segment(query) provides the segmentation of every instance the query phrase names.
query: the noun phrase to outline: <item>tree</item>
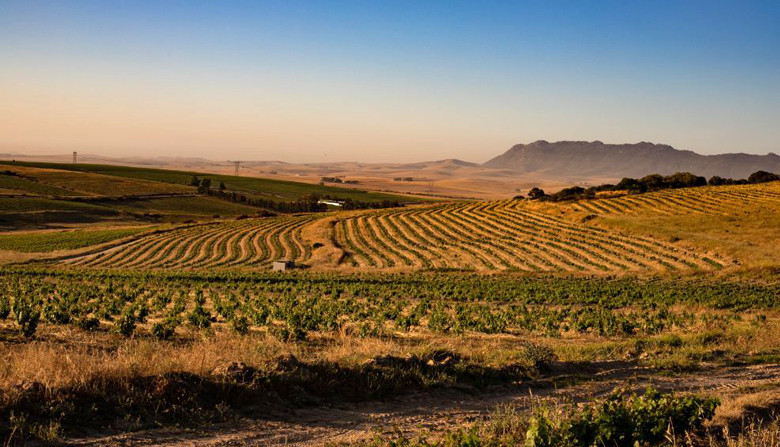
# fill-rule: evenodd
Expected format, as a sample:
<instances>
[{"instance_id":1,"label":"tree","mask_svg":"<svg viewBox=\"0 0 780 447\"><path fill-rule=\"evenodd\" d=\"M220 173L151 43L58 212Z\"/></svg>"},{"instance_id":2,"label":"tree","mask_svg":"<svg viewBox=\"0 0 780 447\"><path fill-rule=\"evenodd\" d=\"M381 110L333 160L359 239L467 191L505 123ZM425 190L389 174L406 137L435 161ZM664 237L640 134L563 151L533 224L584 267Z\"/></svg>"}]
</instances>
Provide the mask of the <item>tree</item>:
<instances>
[{"instance_id":1,"label":"tree","mask_svg":"<svg viewBox=\"0 0 780 447\"><path fill-rule=\"evenodd\" d=\"M708 183L705 177L697 176L688 172L679 172L664 178L664 181L672 188L678 188L691 187L704 186Z\"/></svg>"},{"instance_id":2,"label":"tree","mask_svg":"<svg viewBox=\"0 0 780 447\"><path fill-rule=\"evenodd\" d=\"M764 171L756 171L748 177L748 183L754 184L755 183L762 183L780 180L780 176L776 174Z\"/></svg>"},{"instance_id":3,"label":"tree","mask_svg":"<svg viewBox=\"0 0 780 447\"><path fill-rule=\"evenodd\" d=\"M616 190L626 190L630 192L637 192L641 193L646 191L646 186L642 183L635 179L631 178L623 178L615 187Z\"/></svg>"},{"instance_id":4,"label":"tree","mask_svg":"<svg viewBox=\"0 0 780 447\"><path fill-rule=\"evenodd\" d=\"M586 190L579 186L574 186L572 187L563 189L553 195L555 200L563 200L580 198L586 194Z\"/></svg>"},{"instance_id":5,"label":"tree","mask_svg":"<svg viewBox=\"0 0 780 447\"><path fill-rule=\"evenodd\" d=\"M208 194L209 191L211 186L211 180L207 178L201 180L198 189L199 193L204 194Z\"/></svg>"},{"instance_id":6,"label":"tree","mask_svg":"<svg viewBox=\"0 0 780 447\"><path fill-rule=\"evenodd\" d=\"M198 177L196 176L191 177L190 186L200 187L200 181Z\"/></svg>"},{"instance_id":7,"label":"tree","mask_svg":"<svg viewBox=\"0 0 780 447\"><path fill-rule=\"evenodd\" d=\"M220 191L224 191L226 188L226 187L223 181L221 181L219 185L219 189Z\"/></svg>"},{"instance_id":8,"label":"tree","mask_svg":"<svg viewBox=\"0 0 780 447\"><path fill-rule=\"evenodd\" d=\"M646 190L653 191L660 190L664 188L665 184L663 176L656 174L652 174L644 177L638 181L646 186Z\"/></svg>"},{"instance_id":9,"label":"tree","mask_svg":"<svg viewBox=\"0 0 780 447\"><path fill-rule=\"evenodd\" d=\"M715 186L725 185L731 179L726 179L719 176L712 176L708 181L708 185Z\"/></svg>"},{"instance_id":10,"label":"tree","mask_svg":"<svg viewBox=\"0 0 780 447\"><path fill-rule=\"evenodd\" d=\"M536 199L546 196L545 192L541 189L537 187L535 187L530 190L529 189L528 196L532 199Z\"/></svg>"}]
</instances>

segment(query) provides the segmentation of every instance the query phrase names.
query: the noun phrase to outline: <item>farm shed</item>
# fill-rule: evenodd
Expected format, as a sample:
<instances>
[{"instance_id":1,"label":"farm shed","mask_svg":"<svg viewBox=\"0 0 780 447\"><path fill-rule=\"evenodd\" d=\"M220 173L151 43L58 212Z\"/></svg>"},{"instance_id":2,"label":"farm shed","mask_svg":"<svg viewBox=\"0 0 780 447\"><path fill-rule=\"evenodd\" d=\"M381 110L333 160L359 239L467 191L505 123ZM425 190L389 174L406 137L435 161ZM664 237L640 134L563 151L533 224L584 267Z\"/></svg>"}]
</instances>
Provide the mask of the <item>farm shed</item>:
<instances>
[{"instance_id":1,"label":"farm shed","mask_svg":"<svg viewBox=\"0 0 780 447\"><path fill-rule=\"evenodd\" d=\"M284 271L293 269L295 266L294 262L289 260L276 260L278 261L274 261L272 267L272 271Z\"/></svg>"}]
</instances>

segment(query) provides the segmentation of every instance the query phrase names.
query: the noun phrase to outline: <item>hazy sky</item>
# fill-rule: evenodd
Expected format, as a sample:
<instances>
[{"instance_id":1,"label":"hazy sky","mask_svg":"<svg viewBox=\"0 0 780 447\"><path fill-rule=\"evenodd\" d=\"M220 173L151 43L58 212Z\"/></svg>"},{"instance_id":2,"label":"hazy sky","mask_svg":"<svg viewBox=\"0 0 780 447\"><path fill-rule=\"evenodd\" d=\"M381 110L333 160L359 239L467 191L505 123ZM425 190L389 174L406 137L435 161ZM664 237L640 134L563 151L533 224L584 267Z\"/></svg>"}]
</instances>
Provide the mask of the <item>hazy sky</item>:
<instances>
[{"instance_id":1,"label":"hazy sky","mask_svg":"<svg viewBox=\"0 0 780 447\"><path fill-rule=\"evenodd\" d=\"M656 141L703 153L780 151L780 1L543 1L534 2L394 0L322 1L129 1L0 0L0 152L57 153L75 150L106 155L199 156L215 159L310 161L418 161L453 157L482 162L520 142L569 139L614 142Z\"/></svg>"}]
</instances>

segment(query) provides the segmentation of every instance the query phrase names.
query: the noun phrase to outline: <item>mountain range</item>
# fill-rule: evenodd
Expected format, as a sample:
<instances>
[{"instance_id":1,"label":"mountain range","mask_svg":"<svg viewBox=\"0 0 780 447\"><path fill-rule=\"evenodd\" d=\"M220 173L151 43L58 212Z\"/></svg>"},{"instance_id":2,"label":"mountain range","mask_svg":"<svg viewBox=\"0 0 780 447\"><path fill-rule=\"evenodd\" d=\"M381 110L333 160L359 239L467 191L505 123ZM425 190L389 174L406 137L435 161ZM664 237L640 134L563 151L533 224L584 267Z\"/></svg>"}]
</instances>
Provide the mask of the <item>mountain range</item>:
<instances>
[{"instance_id":1,"label":"mountain range","mask_svg":"<svg viewBox=\"0 0 780 447\"><path fill-rule=\"evenodd\" d=\"M738 153L711 155L702 155L686 150L679 150L667 145L644 142L633 144L606 144L599 141L569 141L549 142L541 140L528 144L520 144L516 145L503 154L485 162L483 166L492 168L511 169L520 175L533 173L547 178L640 177L653 173L667 175L677 172L689 172L708 177L715 175L733 178L745 178L755 171L762 170L773 172L780 172L780 156L772 153L765 155Z\"/></svg>"}]
</instances>

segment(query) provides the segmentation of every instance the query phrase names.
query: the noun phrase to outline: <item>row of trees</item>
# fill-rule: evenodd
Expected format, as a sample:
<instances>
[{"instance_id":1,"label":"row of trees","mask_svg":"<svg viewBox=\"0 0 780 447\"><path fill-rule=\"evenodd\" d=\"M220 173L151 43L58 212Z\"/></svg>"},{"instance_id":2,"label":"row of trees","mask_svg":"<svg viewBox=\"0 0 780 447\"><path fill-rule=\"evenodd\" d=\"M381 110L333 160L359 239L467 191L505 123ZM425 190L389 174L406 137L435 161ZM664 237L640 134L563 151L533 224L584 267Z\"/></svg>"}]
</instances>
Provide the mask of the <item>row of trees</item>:
<instances>
[{"instance_id":1,"label":"row of trees","mask_svg":"<svg viewBox=\"0 0 780 447\"><path fill-rule=\"evenodd\" d=\"M201 192L216 198L234 203L238 203L279 212L284 213L313 212L322 212L327 211L327 204L319 203L320 197L314 194L303 196L297 200L288 202L254 197L249 197L240 193L223 189L208 189Z\"/></svg>"},{"instance_id":2,"label":"row of trees","mask_svg":"<svg viewBox=\"0 0 780 447\"><path fill-rule=\"evenodd\" d=\"M625 191L632 194L671 189L691 187L745 184L754 184L780 180L780 175L764 171L756 171L746 179L733 179L714 176L708 180L704 177L687 172L680 172L667 176L652 174L639 179L629 178L623 178L617 185L607 184L586 188L576 186L563 189L555 194L547 195L541 188L532 188L528 193L528 198L550 201L561 201L594 198L597 192L610 191Z\"/></svg>"},{"instance_id":3,"label":"row of trees","mask_svg":"<svg viewBox=\"0 0 780 447\"><path fill-rule=\"evenodd\" d=\"M342 204L342 209L348 210L363 209L377 209L390 208L403 207L404 205L397 201L384 200L376 202L366 202L356 201L351 199L347 199L339 202L343 203ZM328 198L327 196L324 198Z\"/></svg>"}]
</instances>

